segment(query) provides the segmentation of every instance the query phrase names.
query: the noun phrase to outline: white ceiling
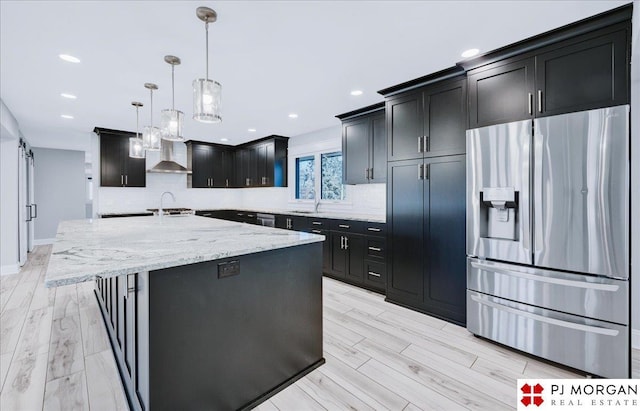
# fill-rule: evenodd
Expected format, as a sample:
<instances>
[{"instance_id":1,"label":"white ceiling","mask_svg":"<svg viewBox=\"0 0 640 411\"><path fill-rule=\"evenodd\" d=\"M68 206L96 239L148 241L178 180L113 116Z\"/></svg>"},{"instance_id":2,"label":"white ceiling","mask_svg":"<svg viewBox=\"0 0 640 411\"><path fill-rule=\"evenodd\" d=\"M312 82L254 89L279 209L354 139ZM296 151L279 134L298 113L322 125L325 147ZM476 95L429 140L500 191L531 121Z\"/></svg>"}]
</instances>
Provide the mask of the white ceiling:
<instances>
[{"instance_id":1,"label":"white ceiling","mask_svg":"<svg viewBox=\"0 0 640 411\"><path fill-rule=\"evenodd\" d=\"M272 134L294 136L340 123L333 116L383 100L375 91L455 65L464 49L475 47L485 52L624 4L630 1L233 1L0 1L0 97L14 114L31 145L66 148L88 146L89 133L95 126L135 131L135 111L130 102L137 99L146 105L141 111L141 126L149 122L149 94L142 84L152 81L160 86L154 97L154 123L159 123L159 111L171 107L171 69L162 56L172 54L182 58L182 65L176 67L176 108L186 112L185 136L190 139L216 142L227 137L232 145ZM208 6L218 11L218 21L210 26L210 77L223 85L223 123L202 124L192 120L191 81L205 75L204 24L194 15L197 6ZM81 58L81 64L68 64L57 57L64 52ZM62 92L76 94L77 101L59 97ZM350 90L363 89L363 96L352 97ZM61 119L60 114L74 115L74 120ZM300 116L294 120L287 117L293 111Z\"/></svg>"}]
</instances>

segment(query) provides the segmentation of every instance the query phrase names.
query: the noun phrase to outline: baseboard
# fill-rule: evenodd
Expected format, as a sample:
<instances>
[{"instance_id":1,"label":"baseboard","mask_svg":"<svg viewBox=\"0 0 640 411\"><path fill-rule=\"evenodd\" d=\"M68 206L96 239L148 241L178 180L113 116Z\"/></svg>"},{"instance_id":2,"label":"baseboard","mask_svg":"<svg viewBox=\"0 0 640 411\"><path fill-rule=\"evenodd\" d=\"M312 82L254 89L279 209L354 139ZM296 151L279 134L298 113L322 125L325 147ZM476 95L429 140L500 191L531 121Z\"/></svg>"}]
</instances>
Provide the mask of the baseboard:
<instances>
[{"instance_id":1,"label":"baseboard","mask_svg":"<svg viewBox=\"0 0 640 411\"><path fill-rule=\"evenodd\" d=\"M631 344L634 349L640 349L640 329L632 329L632 340Z\"/></svg>"},{"instance_id":2,"label":"baseboard","mask_svg":"<svg viewBox=\"0 0 640 411\"><path fill-rule=\"evenodd\" d=\"M55 238L46 238L44 239L34 239L33 243L35 246L52 244L55 240Z\"/></svg>"},{"instance_id":3,"label":"baseboard","mask_svg":"<svg viewBox=\"0 0 640 411\"><path fill-rule=\"evenodd\" d=\"M15 274L19 272L19 268L20 268L18 264L13 264L11 265L6 265L0 266L0 276Z\"/></svg>"}]
</instances>

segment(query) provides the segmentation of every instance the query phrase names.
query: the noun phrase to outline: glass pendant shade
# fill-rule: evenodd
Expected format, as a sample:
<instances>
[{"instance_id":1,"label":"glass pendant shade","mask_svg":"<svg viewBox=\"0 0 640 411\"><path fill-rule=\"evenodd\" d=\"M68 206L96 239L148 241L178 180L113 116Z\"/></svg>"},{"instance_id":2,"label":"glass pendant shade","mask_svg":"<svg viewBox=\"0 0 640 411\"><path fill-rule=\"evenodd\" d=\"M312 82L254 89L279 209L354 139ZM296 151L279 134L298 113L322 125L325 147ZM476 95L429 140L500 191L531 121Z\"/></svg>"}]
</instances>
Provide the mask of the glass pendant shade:
<instances>
[{"instance_id":1,"label":"glass pendant shade","mask_svg":"<svg viewBox=\"0 0 640 411\"><path fill-rule=\"evenodd\" d=\"M206 79L197 79L193 81L193 97L194 109L193 119L201 122L210 123L216 123L221 122L221 84L215 81Z\"/></svg>"},{"instance_id":2,"label":"glass pendant shade","mask_svg":"<svg viewBox=\"0 0 640 411\"><path fill-rule=\"evenodd\" d=\"M143 133L142 137L143 143L144 148L149 151L159 151L161 148L161 133L158 127L147 126L143 128Z\"/></svg>"},{"instance_id":3,"label":"glass pendant shade","mask_svg":"<svg viewBox=\"0 0 640 411\"><path fill-rule=\"evenodd\" d=\"M129 157L134 158L145 158L145 150L143 144L143 139L135 137L131 137L129 140Z\"/></svg>"},{"instance_id":4,"label":"glass pendant shade","mask_svg":"<svg viewBox=\"0 0 640 411\"><path fill-rule=\"evenodd\" d=\"M161 111L161 117L160 128L162 131L162 139L173 141L184 141L184 137L182 134L184 119L184 113L178 110L172 109L166 109Z\"/></svg>"}]
</instances>

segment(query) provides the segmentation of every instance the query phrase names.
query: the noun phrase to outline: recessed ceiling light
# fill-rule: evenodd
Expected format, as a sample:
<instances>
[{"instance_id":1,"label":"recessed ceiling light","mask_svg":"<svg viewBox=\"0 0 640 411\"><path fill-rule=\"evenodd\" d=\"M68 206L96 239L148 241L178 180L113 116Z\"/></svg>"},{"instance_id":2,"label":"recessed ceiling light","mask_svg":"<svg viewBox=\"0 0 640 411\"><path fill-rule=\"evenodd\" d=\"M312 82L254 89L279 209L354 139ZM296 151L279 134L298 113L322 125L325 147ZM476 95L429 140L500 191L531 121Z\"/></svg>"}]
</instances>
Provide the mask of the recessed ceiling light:
<instances>
[{"instance_id":1,"label":"recessed ceiling light","mask_svg":"<svg viewBox=\"0 0 640 411\"><path fill-rule=\"evenodd\" d=\"M75 63L80 63L80 59L74 56L73 56L66 54L60 54L59 57L61 59L68 62Z\"/></svg>"},{"instance_id":2,"label":"recessed ceiling light","mask_svg":"<svg viewBox=\"0 0 640 411\"><path fill-rule=\"evenodd\" d=\"M461 53L461 55L463 58L467 58L472 57L478 54L479 53L479 49L475 48L471 49L468 49Z\"/></svg>"},{"instance_id":3,"label":"recessed ceiling light","mask_svg":"<svg viewBox=\"0 0 640 411\"><path fill-rule=\"evenodd\" d=\"M59 117L66 119L74 119L74 117L70 115L63 114Z\"/></svg>"},{"instance_id":4,"label":"recessed ceiling light","mask_svg":"<svg viewBox=\"0 0 640 411\"><path fill-rule=\"evenodd\" d=\"M354 90L349 93L353 96L359 96L363 94L364 93L360 90Z\"/></svg>"},{"instance_id":5,"label":"recessed ceiling light","mask_svg":"<svg viewBox=\"0 0 640 411\"><path fill-rule=\"evenodd\" d=\"M78 98L74 95L66 93L61 93L60 95L65 98L70 99L75 99Z\"/></svg>"},{"instance_id":6,"label":"recessed ceiling light","mask_svg":"<svg viewBox=\"0 0 640 411\"><path fill-rule=\"evenodd\" d=\"M220 141L227 142L228 140L228 138L221 138Z\"/></svg>"},{"instance_id":7,"label":"recessed ceiling light","mask_svg":"<svg viewBox=\"0 0 640 411\"><path fill-rule=\"evenodd\" d=\"M254 128L250 128L249 127L248 132L256 132L256 129Z\"/></svg>"},{"instance_id":8,"label":"recessed ceiling light","mask_svg":"<svg viewBox=\"0 0 640 411\"><path fill-rule=\"evenodd\" d=\"M299 116L295 113L290 113L288 116L288 117L293 119L298 117Z\"/></svg>"}]
</instances>

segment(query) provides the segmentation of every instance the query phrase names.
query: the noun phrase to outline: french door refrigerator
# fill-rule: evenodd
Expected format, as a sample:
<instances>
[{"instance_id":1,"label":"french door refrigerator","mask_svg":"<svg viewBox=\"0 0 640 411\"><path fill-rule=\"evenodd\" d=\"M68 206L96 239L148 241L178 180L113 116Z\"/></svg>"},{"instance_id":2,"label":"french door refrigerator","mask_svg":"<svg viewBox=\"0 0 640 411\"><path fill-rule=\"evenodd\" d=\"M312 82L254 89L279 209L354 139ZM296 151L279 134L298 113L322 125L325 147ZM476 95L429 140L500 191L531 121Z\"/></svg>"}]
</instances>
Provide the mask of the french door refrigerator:
<instances>
[{"instance_id":1,"label":"french door refrigerator","mask_svg":"<svg viewBox=\"0 0 640 411\"><path fill-rule=\"evenodd\" d=\"M629 237L629 105L624 105L467 130L467 328L472 333L541 357L602 377L626 378L630 375Z\"/></svg>"}]
</instances>

